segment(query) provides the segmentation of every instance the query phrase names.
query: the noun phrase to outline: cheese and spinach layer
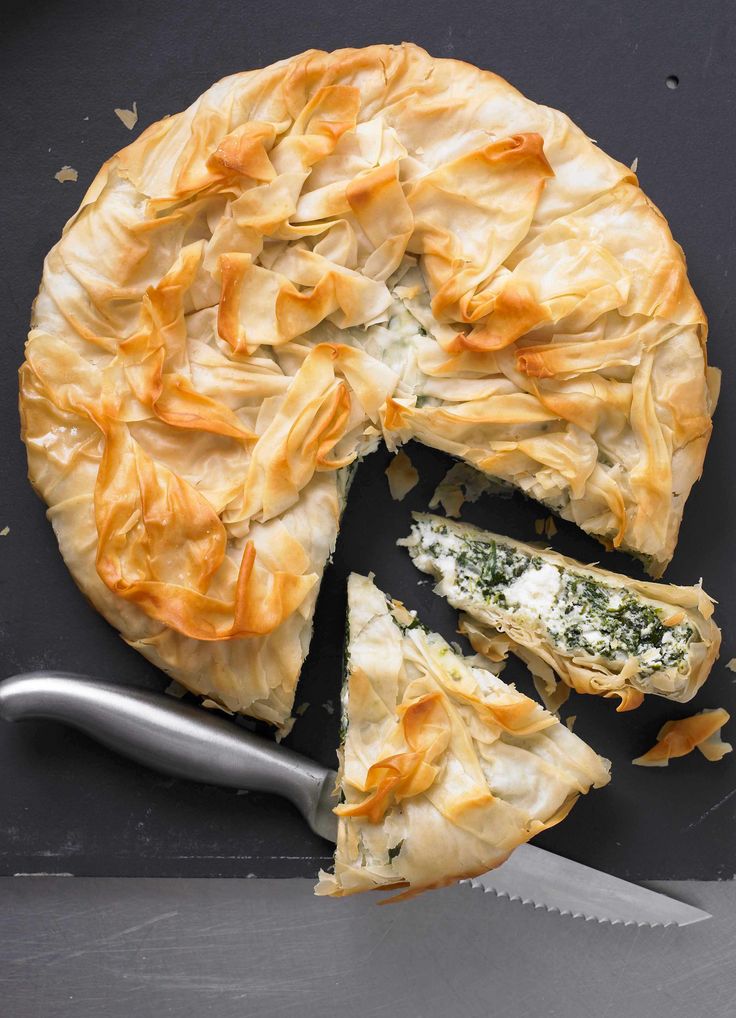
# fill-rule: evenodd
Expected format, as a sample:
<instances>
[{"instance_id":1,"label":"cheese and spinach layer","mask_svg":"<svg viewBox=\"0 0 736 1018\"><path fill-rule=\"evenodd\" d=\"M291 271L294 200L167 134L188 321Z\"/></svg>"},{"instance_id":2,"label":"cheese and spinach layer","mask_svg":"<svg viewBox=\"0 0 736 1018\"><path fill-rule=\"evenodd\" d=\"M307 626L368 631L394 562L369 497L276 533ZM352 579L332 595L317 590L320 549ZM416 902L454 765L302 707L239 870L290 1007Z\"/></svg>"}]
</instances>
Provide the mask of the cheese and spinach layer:
<instances>
[{"instance_id":1,"label":"cheese and spinach layer","mask_svg":"<svg viewBox=\"0 0 736 1018\"><path fill-rule=\"evenodd\" d=\"M544 630L549 640L564 654L581 654L623 664L629 658L638 657L641 677L662 669L687 670L691 640L698 635L686 621L668 626L665 621L672 613L671 607L655 605L621 586L606 583L592 576L563 567L467 528L455 528L439 518L419 518L415 520L407 546L417 567L444 579L463 600L482 603L502 613L516 615Z\"/></svg>"}]
</instances>

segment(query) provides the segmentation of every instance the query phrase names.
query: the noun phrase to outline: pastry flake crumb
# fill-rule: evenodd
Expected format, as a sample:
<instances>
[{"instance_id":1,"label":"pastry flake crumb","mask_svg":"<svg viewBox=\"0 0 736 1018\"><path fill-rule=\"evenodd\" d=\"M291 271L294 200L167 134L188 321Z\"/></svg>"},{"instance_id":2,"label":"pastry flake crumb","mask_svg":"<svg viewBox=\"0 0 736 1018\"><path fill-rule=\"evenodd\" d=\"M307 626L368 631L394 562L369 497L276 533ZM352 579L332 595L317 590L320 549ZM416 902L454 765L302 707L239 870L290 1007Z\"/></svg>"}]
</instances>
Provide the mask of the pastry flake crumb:
<instances>
[{"instance_id":1,"label":"pastry flake crumb","mask_svg":"<svg viewBox=\"0 0 736 1018\"><path fill-rule=\"evenodd\" d=\"M540 536L544 535L550 540L558 531L558 529L553 518L550 516L546 518L539 518L535 520L534 525L535 533Z\"/></svg>"},{"instance_id":2,"label":"pastry flake crumb","mask_svg":"<svg viewBox=\"0 0 736 1018\"><path fill-rule=\"evenodd\" d=\"M290 734L297 719L293 716L289 716L284 723L277 728L274 734L274 738L277 743L279 743Z\"/></svg>"},{"instance_id":3,"label":"pastry flake crumb","mask_svg":"<svg viewBox=\"0 0 736 1018\"><path fill-rule=\"evenodd\" d=\"M188 690L175 680L172 680L164 691L165 694L173 697L179 699L183 698L187 694Z\"/></svg>"},{"instance_id":4,"label":"pastry flake crumb","mask_svg":"<svg viewBox=\"0 0 736 1018\"><path fill-rule=\"evenodd\" d=\"M138 120L137 102L133 102L132 109L119 108L115 108L114 112L128 130L132 130L135 126Z\"/></svg>"},{"instance_id":5,"label":"pastry flake crumb","mask_svg":"<svg viewBox=\"0 0 736 1018\"><path fill-rule=\"evenodd\" d=\"M329 715L333 715L335 711L334 705L332 699L325 701L322 705L323 708Z\"/></svg>"},{"instance_id":6,"label":"pastry flake crumb","mask_svg":"<svg viewBox=\"0 0 736 1018\"><path fill-rule=\"evenodd\" d=\"M10 527L6 525L6 526L1 529L3 530L0 530L0 537L4 537L9 535L10 531Z\"/></svg>"},{"instance_id":7,"label":"pastry flake crumb","mask_svg":"<svg viewBox=\"0 0 736 1018\"><path fill-rule=\"evenodd\" d=\"M633 159L633 160L630 166L631 171L635 173L636 173L638 169L638 156Z\"/></svg>"},{"instance_id":8,"label":"pastry flake crumb","mask_svg":"<svg viewBox=\"0 0 736 1018\"><path fill-rule=\"evenodd\" d=\"M455 518L459 517L462 506L466 502L476 502L483 493L493 488L493 481L466 463L456 463L446 474L435 490L429 505L434 508L441 504L446 515Z\"/></svg>"},{"instance_id":9,"label":"pastry flake crumb","mask_svg":"<svg viewBox=\"0 0 736 1018\"><path fill-rule=\"evenodd\" d=\"M306 713L310 706L310 702L304 702L296 708L295 713L301 717Z\"/></svg>"},{"instance_id":10,"label":"pastry flake crumb","mask_svg":"<svg viewBox=\"0 0 736 1018\"><path fill-rule=\"evenodd\" d=\"M570 732L573 732L575 723L578 715L570 715L565 721L566 726Z\"/></svg>"},{"instance_id":11,"label":"pastry flake crumb","mask_svg":"<svg viewBox=\"0 0 736 1018\"><path fill-rule=\"evenodd\" d=\"M419 475L408 456L403 450L399 450L395 455L385 471L391 495L394 500L401 501L418 483Z\"/></svg>"},{"instance_id":12,"label":"pastry flake crumb","mask_svg":"<svg viewBox=\"0 0 736 1018\"><path fill-rule=\"evenodd\" d=\"M726 663L725 667L732 672L736 672L736 658L732 658Z\"/></svg>"},{"instance_id":13,"label":"pastry flake crumb","mask_svg":"<svg viewBox=\"0 0 736 1018\"><path fill-rule=\"evenodd\" d=\"M235 712L234 712L221 704L209 698L206 698L201 701L201 706L210 710L215 710L220 711L233 717Z\"/></svg>"},{"instance_id":14,"label":"pastry flake crumb","mask_svg":"<svg viewBox=\"0 0 736 1018\"><path fill-rule=\"evenodd\" d=\"M681 719L667 722L659 731L655 745L644 755L633 760L633 765L666 767L670 759L685 756L697 748L708 761L716 762L732 751L732 745L721 740L720 735L721 729L730 718L728 712L722 708L704 710L697 714Z\"/></svg>"},{"instance_id":15,"label":"pastry flake crumb","mask_svg":"<svg viewBox=\"0 0 736 1018\"><path fill-rule=\"evenodd\" d=\"M78 171L69 165L65 165L54 175L55 179L61 183L70 182L76 182L78 179Z\"/></svg>"}]
</instances>

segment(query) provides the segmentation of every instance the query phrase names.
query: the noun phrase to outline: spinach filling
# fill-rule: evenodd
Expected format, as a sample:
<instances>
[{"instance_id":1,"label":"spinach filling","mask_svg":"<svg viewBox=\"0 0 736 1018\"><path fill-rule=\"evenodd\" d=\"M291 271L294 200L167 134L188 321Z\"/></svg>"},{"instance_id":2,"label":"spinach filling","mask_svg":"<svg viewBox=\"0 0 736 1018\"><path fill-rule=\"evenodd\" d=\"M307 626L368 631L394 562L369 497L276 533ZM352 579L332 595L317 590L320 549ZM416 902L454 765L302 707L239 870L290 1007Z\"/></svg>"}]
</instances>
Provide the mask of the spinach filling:
<instances>
[{"instance_id":1,"label":"spinach filling","mask_svg":"<svg viewBox=\"0 0 736 1018\"><path fill-rule=\"evenodd\" d=\"M348 687L350 671L350 611L348 606L346 610L342 662L342 681L340 697L341 707L341 713L339 735L340 743L344 744L347 734L348 725L349 721L348 716Z\"/></svg>"},{"instance_id":2,"label":"spinach filling","mask_svg":"<svg viewBox=\"0 0 736 1018\"><path fill-rule=\"evenodd\" d=\"M616 660L637 656L641 663L641 673L645 675L664 668L686 668L690 640L695 634L691 626L685 622L672 627L664 624L661 610L629 593L582 575L564 571L555 614L544 622L555 643L568 650L580 650L588 654Z\"/></svg>"},{"instance_id":3,"label":"spinach filling","mask_svg":"<svg viewBox=\"0 0 736 1018\"><path fill-rule=\"evenodd\" d=\"M492 540L478 540L466 535L454 535L450 529L424 526L420 528L420 554L430 555L442 570L441 560L450 557L454 565L454 584L463 595L510 612L524 611L535 616L544 626L551 641L564 652L575 652L619 662L635 656L640 660L640 674L644 676L665 668L686 669L690 643L697 634L686 621L670 627L664 624L664 612L629 591L555 565L559 587L550 608L532 603L521 606L509 594L509 588L528 571L551 567L540 556L524 554L515 548ZM454 546L448 544L448 537L455 542Z\"/></svg>"}]
</instances>

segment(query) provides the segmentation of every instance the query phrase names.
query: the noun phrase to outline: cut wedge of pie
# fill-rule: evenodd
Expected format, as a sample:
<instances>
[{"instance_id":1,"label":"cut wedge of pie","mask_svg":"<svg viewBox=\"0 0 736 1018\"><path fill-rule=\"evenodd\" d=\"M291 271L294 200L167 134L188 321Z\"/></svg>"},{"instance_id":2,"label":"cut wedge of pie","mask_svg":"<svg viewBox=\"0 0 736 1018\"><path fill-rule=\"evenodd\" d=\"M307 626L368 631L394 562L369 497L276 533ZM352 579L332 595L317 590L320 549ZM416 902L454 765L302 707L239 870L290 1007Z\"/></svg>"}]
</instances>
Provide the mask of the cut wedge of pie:
<instances>
[{"instance_id":1,"label":"cut wedge of pie","mask_svg":"<svg viewBox=\"0 0 736 1018\"><path fill-rule=\"evenodd\" d=\"M344 895L377 888L405 888L410 893L480 874L501 863L518 845L565 818L579 795L609 782L609 764L540 705L501 680L477 657L462 657L442 637L425 629L412 611L386 597L370 579L353 573L349 579L346 675L343 696L343 734L338 781L342 802L335 810L339 818L334 874L321 872L317 894Z\"/></svg>"},{"instance_id":2,"label":"cut wedge of pie","mask_svg":"<svg viewBox=\"0 0 736 1018\"><path fill-rule=\"evenodd\" d=\"M558 678L576 691L620 698L619 711L637 707L649 692L683 703L691 699L705 681L718 654L722 634L712 619L713 603L700 585L688 587L640 581L593 566L586 566L548 549L532 546L446 518L415 513L410 536L399 543L407 547L416 567L439 580L434 590L462 612L460 628L479 652L501 661L510 650L528 664L548 705L558 706L566 688L555 689Z\"/></svg>"},{"instance_id":3,"label":"cut wedge of pie","mask_svg":"<svg viewBox=\"0 0 736 1018\"><path fill-rule=\"evenodd\" d=\"M412 437L446 451L526 493L601 539L640 556L657 575L672 556L686 497L701 471L717 389L717 373L706 365L706 319L687 279L683 254L629 169L604 154L563 114L529 101L497 76L456 60L436 60L412 44L304 54L263 69L233 75L215 84L187 110L160 121L105 163L46 259L20 379L22 425L31 481L46 501L63 556L83 592L132 646L196 693L277 724L288 716L309 638L319 581L335 540L349 467L383 439L393 448Z\"/></svg>"}]
</instances>

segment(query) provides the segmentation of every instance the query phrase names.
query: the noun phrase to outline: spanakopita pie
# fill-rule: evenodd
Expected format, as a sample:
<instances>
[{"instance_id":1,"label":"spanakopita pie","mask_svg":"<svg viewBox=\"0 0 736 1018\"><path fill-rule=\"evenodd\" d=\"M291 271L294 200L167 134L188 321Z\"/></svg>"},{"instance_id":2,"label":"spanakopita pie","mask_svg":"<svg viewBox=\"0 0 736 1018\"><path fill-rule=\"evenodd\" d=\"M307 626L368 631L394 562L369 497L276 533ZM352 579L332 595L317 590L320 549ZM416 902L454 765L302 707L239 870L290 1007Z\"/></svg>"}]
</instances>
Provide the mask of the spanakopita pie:
<instances>
[{"instance_id":1,"label":"spanakopita pie","mask_svg":"<svg viewBox=\"0 0 736 1018\"><path fill-rule=\"evenodd\" d=\"M547 706L558 707L569 689L621 699L618 711L639 707L645 694L656 694L681 703L690 700L704 683L717 656L722 636L712 617L713 603L700 585L688 587L641 581L594 566L585 566L568 557L442 517L415 513L410 536L398 543L408 548L415 566L439 580L434 590L462 612L460 628L477 650L500 662L510 650L528 664ZM566 685L556 688L559 678Z\"/></svg>"},{"instance_id":2,"label":"spanakopita pie","mask_svg":"<svg viewBox=\"0 0 736 1018\"><path fill-rule=\"evenodd\" d=\"M344 895L377 888L407 888L410 893L483 873L504 861L515 847L564 819L579 795L609 782L609 764L540 705L501 680L480 657L467 658L454 651L441 636L424 628L414 614L382 593L369 578L352 574L348 586L348 625L345 684L343 694L343 741L339 754L338 788L341 794L334 873L320 872L317 894Z\"/></svg>"},{"instance_id":3,"label":"spanakopita pie","mask_svg":"<svg viewBox=\"0 0 736 1018\"><path fill-rule=\"evenodd\" d=\"M103 166L45 262L21 375L21 412L31 480L46 503L64 558L84 593L131 645L196 693L277 724L288 716L308 642L321 574L335 541L349 468L382 438L393 447L413 437L451 453L546 504L593 535L642 557L657 574L672 556L685 499L702 468L718 381L705 356L706 321L665 220L643 194L632 171L603 153L561 113L533 103L493 74L404 45L305 54L218 81L187 110L154 124Z\"/></svg>"}]
</instances>

